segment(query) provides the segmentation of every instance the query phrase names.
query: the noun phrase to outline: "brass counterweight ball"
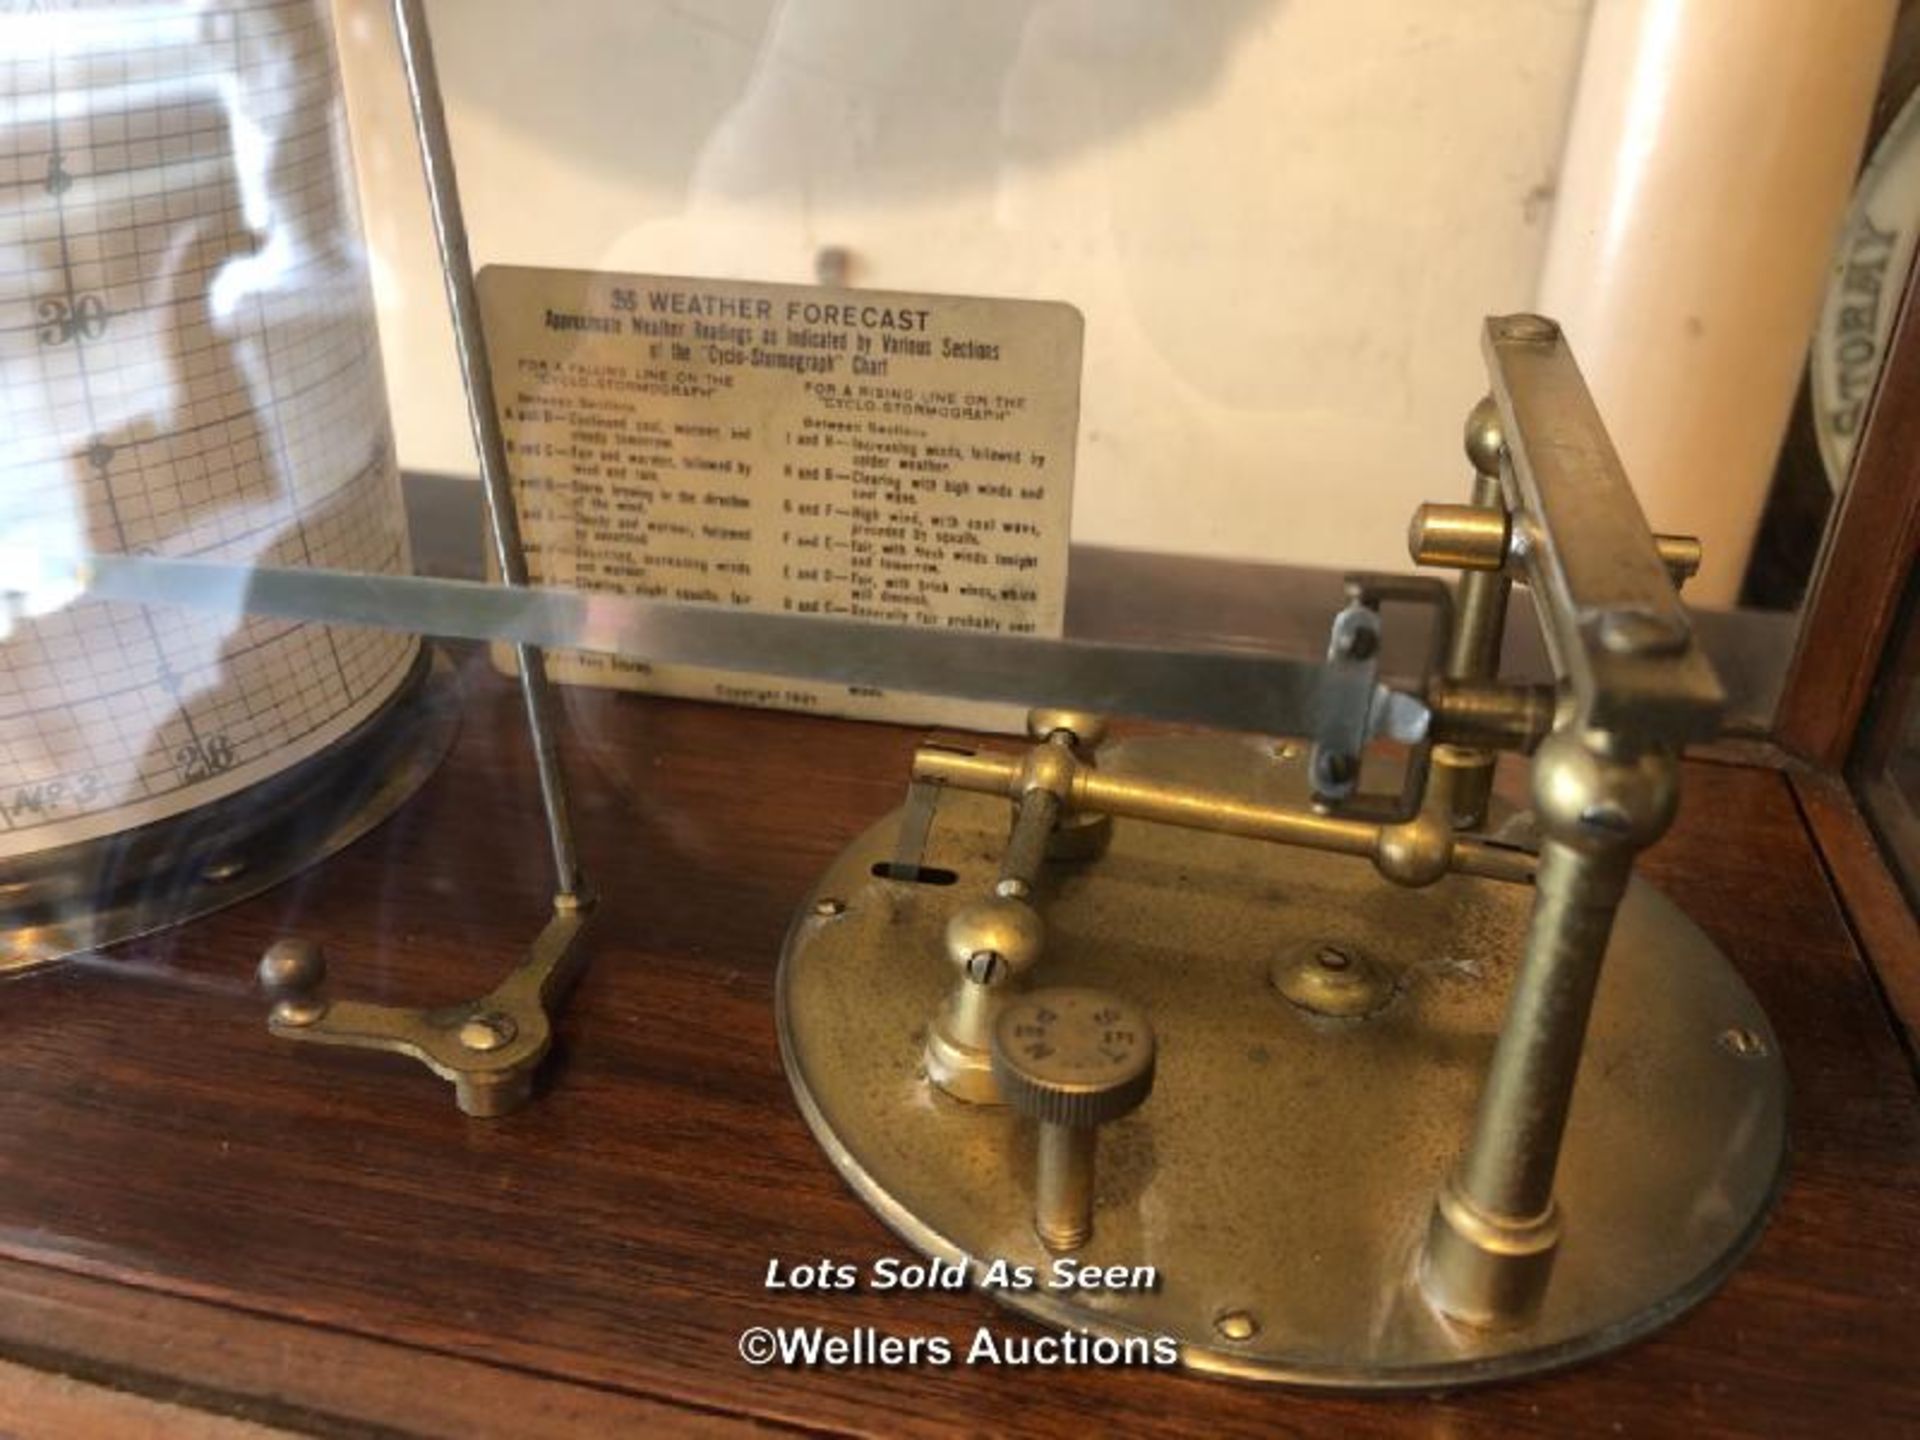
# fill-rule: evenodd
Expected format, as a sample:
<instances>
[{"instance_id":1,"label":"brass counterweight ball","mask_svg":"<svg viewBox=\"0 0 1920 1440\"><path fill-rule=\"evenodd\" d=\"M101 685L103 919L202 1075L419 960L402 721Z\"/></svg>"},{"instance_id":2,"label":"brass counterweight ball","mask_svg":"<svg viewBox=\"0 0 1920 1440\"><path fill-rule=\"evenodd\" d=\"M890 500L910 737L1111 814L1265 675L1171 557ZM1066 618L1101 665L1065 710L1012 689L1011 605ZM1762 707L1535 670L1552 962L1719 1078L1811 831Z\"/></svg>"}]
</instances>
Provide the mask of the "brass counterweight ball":
<instances>
[{"instance_id":1,"label":"brass counterweight ball","mask_svg":"<svg viewBox=\"0 0 1920 1440\"><path fill-rule=\"evenodd\" d=\"M1435 816L1423 814L1407 821L1382 827L1376 845L1375 862L1382 874L1402 885L1420 887L1434 883L1448 873L1452 855L1452 831Z\"/></svg>"}]
</instances>

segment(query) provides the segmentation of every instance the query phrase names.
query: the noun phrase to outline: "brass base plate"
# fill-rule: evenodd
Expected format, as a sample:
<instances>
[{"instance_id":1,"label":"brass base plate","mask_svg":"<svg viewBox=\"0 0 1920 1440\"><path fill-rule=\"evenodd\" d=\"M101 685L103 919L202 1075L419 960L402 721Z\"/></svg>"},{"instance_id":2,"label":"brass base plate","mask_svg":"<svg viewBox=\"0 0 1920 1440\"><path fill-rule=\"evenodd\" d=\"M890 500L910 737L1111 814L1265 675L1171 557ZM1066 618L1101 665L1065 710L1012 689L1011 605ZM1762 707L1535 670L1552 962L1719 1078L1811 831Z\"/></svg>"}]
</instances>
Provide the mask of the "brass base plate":
<instances>
[{"instance_id":1,"label":"brass base plate","mask_svg":"<svg viewBox=\"0 0 1920 1440\"><path fill-rule=\"evenodd\" d=\"M1188 1367L1250 1379L1368 1389L1449 1388L1553 1368L1617 1347L1669 1321L1710 1293L1759 1234L1783 1174L1787 1083L1765 1014L1722 954L1670 901L1636 881L1617 918L1559 1170L1563 1241L1542 1311L1526 1326L1487 1332L1449 1325L1427 1307L1414 1278L1435 1192L1466 1138L1532 904L1531 888L1455 876L1421 892L1394 888L1362 861L1121 819L1104 859L1050 870L1041 896L1049 944L1029 983L1099 986L1144 1005L1161 1040L1158 1083L1147 1103L1100 1135L1095 1236L1077 1261L1156 1267L1158 1289L1103 1293L994 1290L997 1299L1054 1325L1113 1335L1174 1335ZM803 1113L841 1173L892 1229L923 1253L970 1262L977 1280L995 1258L1045 1268L1050 1258L1032 1232L1033 1129L1004 1108L961 1104L932 1089L919 1069L926 1025L953 979L940 939L948 914L989 887L1010 820L1006 800L945 792L922 864L956 874L950 885L882 879L900 817L878 823L834 862L802 909L787 940L777 989L782 1052ZM1305 764L1256 741L1154 736L1103 749L1101 767L1231 788L1263 801L1302 801ZM1391 998L1357 1019L1314 1014L1275 988L1276 961L1328 943L1391 977Z\"/></svg>"}]
</instances>

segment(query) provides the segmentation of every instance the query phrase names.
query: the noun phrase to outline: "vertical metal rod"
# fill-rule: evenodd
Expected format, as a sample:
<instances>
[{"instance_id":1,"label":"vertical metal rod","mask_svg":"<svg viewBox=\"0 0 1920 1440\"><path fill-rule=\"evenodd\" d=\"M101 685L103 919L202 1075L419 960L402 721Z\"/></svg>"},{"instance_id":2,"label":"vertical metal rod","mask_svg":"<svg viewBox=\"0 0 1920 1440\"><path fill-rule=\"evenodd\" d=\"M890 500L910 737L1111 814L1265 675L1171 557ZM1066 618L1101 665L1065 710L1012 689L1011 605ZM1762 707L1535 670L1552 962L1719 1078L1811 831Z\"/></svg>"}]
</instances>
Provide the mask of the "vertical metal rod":
<instances>
[{"instance_id":1,"label":"vertical metal rod","mask_svg":"<svg viewBox=\"0 0 1920 1440\"><path fill-rule=\"evenodd\" d=\"M1512 582L1504 571L1463 571L1458 580L1446 672L1448 679L1490 679L1497 674ZM1495 755L1489 750L1450 746L1436 748L1432 776L1439 793L1435 796L1454 827L1471 830L1485 821L1495 773ZM1497 409L1489 397L1473 409L1466 426L1466 450L1476 472L1471 499L1474 506L1505 509L1499 473L1503 443Z\"/></svg>"},{"instance_id":2,"label":"vertical metal rod","mask_svg":"<svg viewBox=\"0 0 1920 1440\"><path fill-rule=\"evenodd\" d=\"M395 24L427 186L429 203L480 469L496 559L505 585L526 586L528 573L511 486L504 440L495 406L492 373L480 320L470 251L423 0L394 0ZM564 777L559 760L550 686L542 652L534 646L515 646L521 691L533 744L559 899L574 898L582 885Z\"/></svg>"},{"instance_id":3,"label":"vertical metal rod","mask_svg":"<svg viewBox=\"0 0 1920 1440\"><path fill-rule=\"evenodd\" d=\"M1044 1245L1053 1252L1070 1252L1081 1248L1091 1238L1097 1132L1094 1128L1042 1121L1039 1126L1036 1180L1035 1228Z\"/></svg>"},{"instance_id":4,"label":"vertical metal rod","mask_svg":"<svg viewBox=\"0 0 1920 1440\"><path fill-rule=\"evenodd\" d=\"M1047 846L1061 812L1061 798L1045 790L1036 788L1027 791L1020 797L1008 843L1001 860L997 882L1017 881L1023 893L1030 894L1036 888L1040 872L1046 858Z\"/></svg>"},{"instance_id":5,"label":"vertical metal rod","mask_svg":"<svg viewBox=\"0 0 1920 1440\"><path fill-rule=\"evenodd\" d=\"M1632 852L1625 847L1597 852L1575 849L1554 838L1543 841L1526 952L1481 1098L1475 1134L1459 1169L1459 1190L1488 1215L1525 1221L1546 1214L1553 1202L1553 1183L1588 1020L1616 911L1631 872Z\"/></svg>"},{"instance_id":6,"label":"vertical metal rod","mask_svg":"<svg viewBox=\"0 0 1920 1440\"><path fill-rule=\"evenodd\" d=\"M1545 741L1535 762L1533 796L1544 834L1532 913L1524 950L1466 1150L1443 1185L1432 1214L1421 1274L1422 1287L1435 1308L1457 1320L1486 1327L1521 1323L1537 1311L1549 1278L1560 1235L1554 1181L1596 990L1617 909L1627 889L1636 853L1662 834L1672 817L1677 790L1677 763L1653 751L1632 758L1607 750L1603 737L1559 732Z\"/></svg>"},{"instance_id":7,"label":"vertical metal rod","mask_svg":"<svg viewBox=\"0 0 1920 1440\"><path fill-rule=\"evenodd\" d=\"M1451 639L1446 671L1449 679L1489 679L1497 673L1512 581L1504 571L1462 571L1456 591L1456 625ZM1497 475L1477 473L1472 488L1472 504L1478 507L1506 509Z\"/></svg>"}]
</instances>

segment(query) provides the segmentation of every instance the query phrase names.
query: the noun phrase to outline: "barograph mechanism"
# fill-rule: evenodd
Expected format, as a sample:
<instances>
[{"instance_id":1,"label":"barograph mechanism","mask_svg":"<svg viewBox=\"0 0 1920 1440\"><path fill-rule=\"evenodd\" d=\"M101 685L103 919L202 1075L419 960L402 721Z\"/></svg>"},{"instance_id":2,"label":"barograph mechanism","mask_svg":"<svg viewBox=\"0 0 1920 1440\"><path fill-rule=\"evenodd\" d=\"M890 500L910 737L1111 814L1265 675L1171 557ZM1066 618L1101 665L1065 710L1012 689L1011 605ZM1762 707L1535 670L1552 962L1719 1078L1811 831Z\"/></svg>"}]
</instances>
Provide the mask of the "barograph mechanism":
<instances>
[{"instance_id":1,"label":"barograph mechanism","mask_svg":"<svg viewBox=\"0 0 1920 1440\"><path fill-rule=\"evenodd\" d=\"M968 1262L982 1281L996 1259L1034 1266L1041 1283L996 1297L1051 1324L1116 1335L1174 1335L1188 1366L1247 1378L1377 1388L1453 1386L1561 1365L1641 1336L1709 1294L1757 1236L1779 1183L1785 1151L1785 1074L1769 1022L1725 955L1632 868L1676 812L1681 747L1714 734L1723 697L1676 593L1699 560L1693 541L1650 534L1566 343L1550 320L1519 316L1489 321L1484 342L1493 393L1468 419L1471 504L1422 506L1409 537L1415 562L1460 571L1459 582L1353 575L1319 675L1297 695L1268 694L1272 712L1306 731L1298 739L1147 732L1111 742L1097 713L1035 709L1024 751L928 743L915 754L906 805L858 839L822 877L792 926L779 976L779 1035L802 1110L842 1174L892 1229L926 1254ZM1496 661L1511 586L1532 595L1557 680L1552 686L1503 682ZM1382 679L1383 617L1419 612L1432 636L1426 673L1409 685ZM1531 755L1531 815L1488 830L1494 759L1501 750ZM1045 1277L1088 1266L1153 1277L1144 1288L1049 1287ZM1399 743L1401 784L1363 789L1362 754L1376 739ZM1035 674L1050 704L1063 687Z\"/></svg>"}]
</instances>

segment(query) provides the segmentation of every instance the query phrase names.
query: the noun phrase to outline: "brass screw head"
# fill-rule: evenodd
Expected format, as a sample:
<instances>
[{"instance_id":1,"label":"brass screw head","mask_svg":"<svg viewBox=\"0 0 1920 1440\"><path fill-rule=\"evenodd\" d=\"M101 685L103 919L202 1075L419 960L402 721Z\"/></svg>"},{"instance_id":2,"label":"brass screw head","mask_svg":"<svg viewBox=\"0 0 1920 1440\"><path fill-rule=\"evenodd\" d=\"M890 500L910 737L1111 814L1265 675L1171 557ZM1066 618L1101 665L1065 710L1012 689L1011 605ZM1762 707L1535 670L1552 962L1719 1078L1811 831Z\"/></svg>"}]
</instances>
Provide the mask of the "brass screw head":
<instances>
[{"instance_id":1,"label":"brass screw head","mask_svg":"<svg viewBox=\"0 0 1920 1440\"><path fill-rule=\"evenodd\" d=\"M464 1048L483 1053L498 1050L512 1041L517 1034L517 1026L510 1016L496 1011L472 1016L460 1026L457 1037Z\"/></svg>"}]
</instances>

